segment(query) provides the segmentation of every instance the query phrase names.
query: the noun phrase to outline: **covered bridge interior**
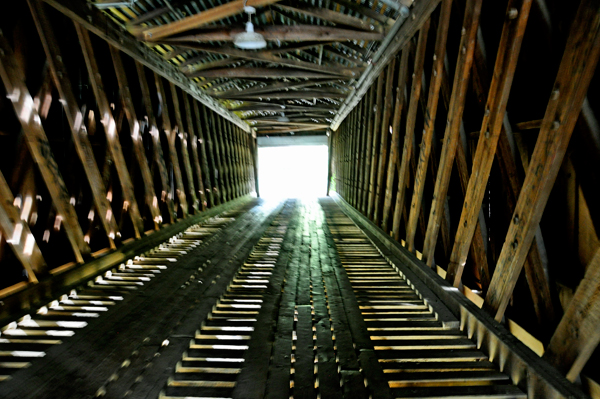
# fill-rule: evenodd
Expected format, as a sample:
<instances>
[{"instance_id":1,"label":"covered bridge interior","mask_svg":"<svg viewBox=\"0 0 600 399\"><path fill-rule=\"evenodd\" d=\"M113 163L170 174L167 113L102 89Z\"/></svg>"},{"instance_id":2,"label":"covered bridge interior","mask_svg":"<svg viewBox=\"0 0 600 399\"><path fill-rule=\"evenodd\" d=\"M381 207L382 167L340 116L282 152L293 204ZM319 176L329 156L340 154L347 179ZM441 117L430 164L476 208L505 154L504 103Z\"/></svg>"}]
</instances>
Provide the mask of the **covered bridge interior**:
<instances>
[{"instance_id":1,"label":"covered bridge interior","mask_svg":"<svg viewBox=\"0 0 600 399\"><path fill-rule=\"evenodd\" d=\"M12 11L0 16L0 398L600 398L600 124L600 84L596 68L600 52L600 0L93 0L31 0L11 2ZM280 172L274 191L288 184L306 193L311 179L322 183L321 198L269 198L261 195L261 165L286 172L287 165L267 163L258 148L326 144L328 159L321 178L298 179ZM318 163L310 150L295 162L301 172Z\"/></svg>"}]
</instances>

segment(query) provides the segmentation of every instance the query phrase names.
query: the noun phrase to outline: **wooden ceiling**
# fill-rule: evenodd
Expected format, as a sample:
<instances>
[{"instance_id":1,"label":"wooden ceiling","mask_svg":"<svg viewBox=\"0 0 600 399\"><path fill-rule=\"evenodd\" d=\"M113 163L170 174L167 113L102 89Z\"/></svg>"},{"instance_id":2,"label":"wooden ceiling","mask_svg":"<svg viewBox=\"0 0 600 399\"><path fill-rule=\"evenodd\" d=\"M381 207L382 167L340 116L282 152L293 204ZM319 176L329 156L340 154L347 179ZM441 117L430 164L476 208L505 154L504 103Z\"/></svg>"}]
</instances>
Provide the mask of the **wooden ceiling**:
<instances>
[{"instance_id":1,"label":"wooden ceiling","mask_svg":"<svg viewBox=\"0 0 600 399\"><path fill-rule=\"evenodd\" d=\"M235 35L244 31L247 17L243 10L245 2L241 0L230 1L182 0L140 0L116 4L111 0L109 5L100 0L95 4L137 39L150 47L206 94L254 128L258 135L292 135L296 133L325 134L336 118L343 120L344 103L355 95L359 86L372 71L375 57L379 57L407 16L413 0L364 1L360 0L308 1L248 0L246 5L256 7L256 15L251 16L256 31L263 35L267 42L267 48L260 50L244 50L236 48L233 43Z\"/></svg>"}]
</instances>

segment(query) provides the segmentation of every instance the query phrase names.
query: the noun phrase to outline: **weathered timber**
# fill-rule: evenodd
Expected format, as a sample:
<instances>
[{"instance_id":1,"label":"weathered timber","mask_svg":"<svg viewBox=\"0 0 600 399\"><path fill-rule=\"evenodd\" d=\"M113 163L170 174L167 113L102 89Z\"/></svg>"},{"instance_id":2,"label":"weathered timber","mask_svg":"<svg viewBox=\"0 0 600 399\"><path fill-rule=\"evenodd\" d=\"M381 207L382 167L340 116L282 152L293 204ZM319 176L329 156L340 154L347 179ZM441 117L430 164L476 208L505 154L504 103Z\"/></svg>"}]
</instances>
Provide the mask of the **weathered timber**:
<instances>
[{"instance_id":1,"label":"weathered timber","mask_svg":"<svg viewBox=\"0 0 600 399\"><path fill-rule=\"evenodd\" d=\"M381 115L383 111L383 88L385 71L382 71L377 82L377 88L375 93L376 97L375 104L373 110L375 114L374 119L374 123L372 127L373 133L373 139L371 149L372 153L371 158L368 199L367 208L367 214L370 220L372 219L374 214L374 203L376 191L377 166L378 154L380 131Z\"/></svg>"},{"instance_id":2,"label":"weathered timber","mask_svg":"<svg viewBox=\"0 0 600 399\"><path fill-rule=\"evenodd\" d=\"M370 31L384 33L384 28L378 23L372 23L356 17L324 8L316 7L303 7L301 8L288 6L281 4L277 4L276 7L283 10L315 17L323 20L332 22L336 24L348 26L371 32Z\"/></svg>"},{"instance_id":3,"label":"weathered timber","mask_svg":"<svg viewBox=\"0 0 600 399\"><path fill-rule=\"evenodd\" d=\"M57 212L57 216L63 225L76 261L81 264L90 253L90 249L86 242L75 211L70 202L70 196L52 152L49 141L41 124L41 120L37 112L34 108L34 103L25 83L25 76L15 60L15 56L5 37L0 36L0 76L4 84L5 90L11 100L14 110L23 129L24 137L31 156L36 164L49 193Z\"/></svg>"},{"instance_id":4,"label":"weathered timber","mask_svg":"<svg viewBox=\"0 0 600 399\"><path fill-rule=\"evenodd\" d=\"M112 212L110 204L106 198L106 189L99 171L93 152L92 146L85 131L84 118L79 108L73 89L64 64L62 54L52 27L42 4L37 0L29 0L30 9L43 46L54 83L60 96L71 131L74 146L86 176L92 194L94 206L100 216L98 219L102 225L108 238L110 247L115 247L114 238L118 230L115 219L107 216Z\"/></svg>"},{"instance_id":5,"label":"weathered timber","mask_svg":"<svg viewBox=\"0 0 600 399\"><path fill-rule=\"evenodd\" d=\"M365 113L369 116L365 124L366 135L365 160L363 169L364 179L360 211L366 216L368 211L367 209L370 186L370 174L371 162L370 149L372 148L373 138L373 123L375 107L376 95L375 87L371 87L369 96L368 96Z\"/></svg>"},{"instance_id":6,"label":"weathered timber","mask_svg":"<svg viewBox=\"0 0 600 399\"><path fill-rule=\"evenodd\" d=\"M125 113L129 122L134 153L143 181L146 204L154 221L155 229L158 229L161 223L160 212L152 178L148 164L142 140L142 132L139 121L137 118L133 101L130 91L127 76L121 60L119 50L109 45L122 100Z\"/></svg>"},{"instance_id":7,"label":"weathered timber","mask_svg":"<svg viewBox=\"0 0 600 399\"><path fill-rule=\"evenodd\" d=\"M414 187L410 210L406 235L407 247L409 251L415 252L414 242L417 228L418 219L422 211L422 202L429 159L432 150L435 120L437 114L445 55L446 54L447 32L450 20L452 0L443 0L438 24L436 41L433 58L434 62L432 69L432 75L430 79L429 91L426 110L424 112L424 129L420 149L417 168L414 180Z\"/></svg>"},{"instance_id":8,"label":"weathered timber","mask_svg":"<svg viewBox=\"0 0 600 399\"><path fill-rule=\"evenodd\" d=\"M405 206L405 191L409 183L409 168L412 156L414 139L414 132L422 83L421 75L423 74L425 56L426 50L427 38L430 25L430 20L428 17L424 22L420 31L416 51L409 105L407 113L405 133L400 166L398 174L398 189L394 209L392 230L394 238L398 241L400 240L400 229L402 216Z\"/></svg>"},{"instance_id":9,"label":"weathered timber","mask_svg":"<svg viewBox=\"0 0 600 399\"><path fill-rule=\"evenodd\" d=\"M88 31L75 22L75 26L84 57L91 85L98 105L98 109L102 117L101 121L108 145L108 148L116 170L123 196L123 210L129 213L133 226L135 237L138 238L142 236L144 232L144 223L138 207L133 188L133 183L131 179L119 140L116 122L111 109L109 103L103 84Z\"/></svg>"},{"instance_id":10,"label":"weathered timber","mask_svg":"<svg viewBox=\"0 0 600 399\"><path fill-rule=\"evenodd\" d=\"M510 0L507 10L517 9L516 19L507 13L498 50L493 77L490 87L477 148L474 158L472 170L478 172L471 175L465 197L464 204L446 276L446 280L455 286L459 285L477 221L487 182L494 158L498 138L501 131L504 116L520 48L531 5L531 0Z\"/></svg>"},{"instance_id":11,"label":"weathered timber","mask_svg":"<svg viewBox=\"0 0 600 399\"><path fill-rule=\"evenodd\" d=\"M448 118L438 170L431 205L423 251L423 259L429 267L434 267L434 253L448 190L455 154L460 138L460 130L465 103L470 74L476 42L477 31L479 24L479 17L481 10L481 0L469 0L466 5L463 23L463 28L467 30L461 38L450 103L448 109Z\"/></svg>"},{"instance_id":12,"label":"weathered timber","mask_svg":"<svg viewBox=\"0 0 600 399\"><path fill-rule=\"evenodd\" d=\"M402 51L396 89L396 96L394 104L394 114L391 126L392 128L392 137L390 147L390 156L387 169L386 179L386 183L381 226L384 231L388 231L391 208L393 197L393 187L399 165L400 139L400 125L406 97L405 92L407 83L408 67L411 44L410 41Z\"/></svg>"},{"instance_id":13,"label":"weathered timber","mask_svg":"<svg viewBox=\"0 0 600 399\"><path fill-rule=\"evenodd\" d=\"M166 103L167 98L162 79L158 74L154 74L156 88L162 102L161 106L162 108L161 118L162 122L162 130L167 138L169 154L169 157L173 171L175 183L175 194L179 201L179 206L181 209L182 215L184 218L188 216L189 211L185 189L176 147L176 133L172 126L170 119L168 107Z\"/></svg>"},{"instance_id":14,"label":"weathered timber","mask_svg":"<svg viewBox=\"0 0 600 399\"><path fill-rule=\"evenodd\" d=\"M497 263L498 264L485 299L484 306L497 320L502 318L512 292L529 250L562 161L600 55L600 3L596 0L586 0L581 3L573 24L571 30L539 135L505 241Z\"/></svg>"},{"instance_id":15,"label":"weathered timber","mask_svg":"<svg viewBox=\"0 0 600 399\"><path fill-rule=\"evenodd\" d=\"M392 113L392 109L395 105L393 101L393 87L394 75L396 67L396 58L393 58L388 67L386 77L386 87L382 114L380 126L376 126L380 133L380 147L377 171L377 180L376 193L374 203L373 220L375 224L380 225L380 213L385 192L384 174L386 167L388 151L388 145L390 133L390 120Z\"/></svg>"},{"instance_id":16,"label":"weathered timber","mask_svg":"<svg viewBox=\"0 0 600 399\"><path fill-rule=\"evenodd\" d=\"M161 201L166 204L168 216L167 221L172 224L176 217L173 199L170 194L170 186L161 143L160 140L158 127L152 106L152 101L144 67L142 64L136 61L136 68L137 72L144 104L149 124L149 129L152 139L152 146L154 161L158 169L161 186Z\"/></svg>"}]
</instances>

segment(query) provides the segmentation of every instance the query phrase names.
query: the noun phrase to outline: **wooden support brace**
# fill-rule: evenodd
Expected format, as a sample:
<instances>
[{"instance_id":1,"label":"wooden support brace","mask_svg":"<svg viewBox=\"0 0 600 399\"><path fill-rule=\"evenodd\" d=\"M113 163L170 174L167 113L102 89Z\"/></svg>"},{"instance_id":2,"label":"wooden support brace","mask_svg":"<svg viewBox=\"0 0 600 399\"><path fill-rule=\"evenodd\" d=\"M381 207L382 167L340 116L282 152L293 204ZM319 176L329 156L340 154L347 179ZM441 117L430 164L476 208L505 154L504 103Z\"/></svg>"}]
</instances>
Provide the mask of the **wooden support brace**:
<instances>
[{"instance_id":1,"label":"wooden support brace","mask_svg":"<svg viewBox=\"0 0 600 399\"><path fill-rule=\"evenodd\" d=\"M174 134L173 137L175 141L178 135L179 136L181 145L181 156L183 161L189 195L192 202L192 206L194 210L194 213L198 213L200 210L199 202L196 193L195 183L188 150L188 134L185 132L177 88L171 81L170 86L175 116L176 126L173 130ZM164 112L167 112L167 107L165 107Z\"/></svg>"},{"instance_id":2,"label":"wooden support brace","mask_svg":"<svg viewBox=\"0 0 600 399\"><path fill-rule=\"evenodd\" d=\"M384 178L384 174L386 167L388 151L388 147L390 132L390 120L392 113L392 108L394 107L393 98L393 88L394 74L396 67L396 58L393 58L387 68L386 79L386 86L383 111L380 126L376 126L380 133L380 147L377 171L376 193L374 203L373 220L376 225L380 224L381 211L382 201L385 194Z\"/></svg>"},{"instance_id":3,"label":"wooden support brace","mask_svg":"<svg viewBox=\"0 0 600 399\"><path fill-rule=\"evenodd\" d=\"M176 218L173 199L170 194L170 186L161 143L160 142L158 127L152 106L150 91L146 77L144 66L140 63L136 61L136 68L138 75L140 86L148 120L150 133L152 137L154 161L158 168L161 185L161 201L166 203L169 215L167 221L172 224Z\"/></svg>"},{"instance_id":4,"label":"wooden support brace","mask_svg":"<svg viewBox=\"0 0 600 399\"><path fill-rule=\"evenodd\" d=\"M434 61L430 82L427 106L425 112L424 128L415 179L413 194L411 202L407 232L406 235L407 247L409 251L415 252L414 242L418 220L421 212L422 200L430 154L433 146L433 134L439 99L446 49L447 35L450 19L452 0L443 0L442 2L433 59Z\"/></svg>"},{"instance_id":5,"label":"wooden support brace","mask_svg":"<svg viewBox=\"0 0 600 399\"><path fill-rule=\"evenodd\" d=\"M364 153L364 158L365 158L363 170L362 172L364 176L363 187L360 211L365 215L367 215L368 195L370 188L370 177L371 159L370 152L372 147L373 133L372 125L374 118L376 96L375 91L375 87L372 86L369 90L368 100L366 96L365 98L367 102L365 110L366 118L364 129L365 129L366 141Z\"/></svg>"},{"instance_id":6,"label":"wooden support brace","mask_svg":"<svg viewBox=\"0 0 600 399\"><path fill-rule=\"evenodd\" d=\"M505 241L483 306L498 320L502 318L530 247L566 151L574 127L581 110L585 96L596 67L600 53L600 0L584 0L580 5L569 36L551 96L543 120L539 135Z\"/></svg>"},{"instance_id":7,"label":"wooden support brace","mask_svg":"<svg viewBox=\"0 0 600 399\"><path fill-rule=\"evenodd\" d=\"M91 144L83 121L84 117L81 113L69 79L60 48L49 20L46 14L42 3L37 0L29 0L30 9L43 46L54 83L60 96L71 131L74 147L83 167L92 195L94 205L99 216L98 218L105 231L111 248L116 248L114 241L115 236L118 232L118 228L112 214L112 209L106 197L106 189L96 162Z\"/></svg>"},{"instance_id":8,"label":"wooden support brace","mask_svg":"<svg viewBox=\"0 0 600 399\"><path fill-rule=\"evenodd\" d=\"M204 106L202 109L202 120L204 124L204 131L206 135L210 157L209 157L214 186L213 187L213 194L217 203L220 204L224 202L223 193L223 183L222 176L220 172L222 170L221 165L221 160L217 143L213 140L214 134L214 127L209 119L209 114Z\"/></svg>"},{"instance_id":9,"label":"wooden support brace","mask_svg":"<svg viewBox=\"0 0 600 399\"><path fill-rule=\"evenodd\" d=\"M428 17L419 32L419 36L415 56L415 61L412 78L412 83L409 106L407 114L406 126L400 166L398 177L398 188L394 210L392 232L396 241L400 241L400 228L405 202L405 192L408 185L411 161L414 142L414 132L419 101L421 93L422 80L421 77L423 73L428 33L431 21Z\"/></svg>"},{"instance_id":10,"label":"wooden support brace","mask_svg":"<svg viewBox=\"0 0 600 399\"><path fill-rule=\"evenodd\" d=\"M465 103L470 74L477 37L482 0L468 0L466 5L463 23L464 33L461 38L450 103L448 109L448 117L434 190L429 217L423 252L423 260L431 267L435 267L433 262L436 243L442 218L455 155L460 138L460 130Z\"/></svg>"},{"instance_id":11,"label":"wooden support brace","mask_svg":"<svg viewBox=\"0 0 600 399\"><path fill-rule=\"evenodd\" d=\"M376 98L375 105L373 109L374 114L374 123L371 128L373 136L371 151L372 152L371 159L369 185L369 191L367 209L367 217L372 220L374 213L374 204L376 192L377 165L379 144L381 116L383 109L383 90L385 71L382 71L377 80L377 89L375 93Z\"/></svg>"},{"instance_id":12,"label":"wooden support brace","mask_svg":"<svg viewBox=\"0 0 600 399\"><path fill-rule=\"evenodd\" d=\"M78 23L74 22L84 57L91 85L98 105L98 109L101 115L101 122L103 125L110 154L117 172L123 196L123 210L129 213L133 226L135 237L140 238L144 232L144 224L135 197L133 189L133 183L130 177L119 140L116 122L114 118L105 92L92 45L88 31L81 27Z\"/></svg>"},{"instance_id":13,"label":"wooden support brace","mask_svg":"<svg viewBox=\"0 0 600 399\"><path fill-rule=\"evenodd\" d=\"M195 130L189 100L187 93L183 92L182 93L187 125L187 129L189 137L192 156L193 167L195 172L195 183L198 189L198 193L200 198L202 212L208 207L206 192L203 179L207 175L207 171L203 172L200 163L198 152L198 145L201 140L196 138L194 131ZM203 143L200 143L200 146L203 147ZM208 187L210 188L210 183Z\"/></svg>"},{"instance_id":14,"label":"wooden support brace","mask_svg":"<svg viewBox=\"0 0 600 399\"><path fill-rule=\"evenodd\" d=\"M68 239L74 254L75 260L79 263L83 263L85 257L90 254L90 248L86 242L74 208L70 202L70 196L52 152L48 139L41 124L41 120L34 106L34 102L27 88L22 70L18 67L14 54L5 37L0 34L0 76L4 84L7 95L11 101L16 115L22 127L26 144L47 188L57 212L57 218L61 219Z\"/></svg>"},{"instance_id":15,"label":"wooden support brace","mask_svg":"<svg viewBox=\"0 0 600 399\"><path fill-rule=\"evenodd\" d=\"M166 94L161 77L155 73L154 75L156 88L162 102L162 112L161 116L162 120L162 130L166 133L169 151L169 157L175 179L175 193L179 201L179 205L181 208L183 218L187 217L189 212L185 189L176 147L176 132L172 127L169 114Z\"/></svg>"},{"instance_id":16,"label":"wooden support brace","mask_svg":"<svg viewBox=\"0 0 600 399\"><path fill-rule=\"evenodd\" d=\"M472 170L478 172L471 174L467 188L464 204L446 276L446 280L455 286L459 286L481 207L494 157L498 140L501 130L504 116L524 32L527 22L531 5L531 0L509 0L508 11L515 9L517 13L507 12L500 42L492 81L490 87L478 144L474 158Z\"/></svg>"},{"instance_id":17,"label":"wooden support brace","mask_svg":"<svg viewBox=\"0 0 600 399\"><path fill-rule=\"evenodd\" d=\"M125 112L129 123L132 139L134 154L140 170L144 186L145 200L154 222L155 229L158 230L162 220L158 206L158 201L148 163L146 158L145 151L142 140L142 133L139 121L136 115L135 109L129 88L128 80L121 58L119 50L109 45L119 87L121 98L123 102Z\"/></svg>"},{"instance_id":18,"label":"wooden support brace","mask_svg":"<svg viewBox=\"0 0 600 399\"><path fill-rule=\"evenodd\" d=\"M410 51L412 42L409 42L402 52L398 74L396 92L396 98L394 104L394 114L392 124L392 136L390 150L390 156L387 169L385 194L382 218L382 229L388 233L391 208L393 196L393 187L399 163L400 141L400 125L402 114L404 110L405 96L405 91L407 83L408 67Z\"/></svg>"}]
</instances>

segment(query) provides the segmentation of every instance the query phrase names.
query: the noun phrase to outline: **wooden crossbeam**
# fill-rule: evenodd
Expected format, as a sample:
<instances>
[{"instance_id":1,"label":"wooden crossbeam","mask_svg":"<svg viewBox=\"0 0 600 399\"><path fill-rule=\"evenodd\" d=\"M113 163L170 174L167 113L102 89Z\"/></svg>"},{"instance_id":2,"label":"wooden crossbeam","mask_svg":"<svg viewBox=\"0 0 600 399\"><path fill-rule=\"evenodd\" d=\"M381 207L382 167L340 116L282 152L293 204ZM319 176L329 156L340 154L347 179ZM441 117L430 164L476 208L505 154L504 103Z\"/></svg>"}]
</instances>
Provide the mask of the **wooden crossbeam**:
<instances>
[{"instance_id":1,"label":"wooden crossbeam","mask_svg":"<svg viewBox=\"0 0 600 399\"><path fill-rule=\"evenodd\" d=\"M237 57L228 57L226 58L200 63L189 63L184 66L182 65L178 68L190 78L196 77L196 72L227 66L237 62L241 59Z\"/></svg>"},{"instance_id":2,"label":"wooden crossbeam","mask_svg":"<svg viewBox=\"0 0 600 399\"><path fill-rule=\"evenodd\" d=\"M47 188L57 213L57 217L61 219L75 258L78 263L83 263L85 257L90 254L90 249L84 239L84 235L78 221L77 215L73 206L70 202L70 196L52 152L49 141L41 124L41 120L37 112L34 108L34 103L25 83L25 77L22 70L18 66L14 54L5 37L0 34L0 76L4 84L7 95L11 101L15 112L23 130L25 142Z\"/></svg>"},{"instance_id":3,"label":"wooden crossbeam","mask_svg":"<svg viewBox=\"0 0 600 399\"><path fill-rule=\"evenodd\" d=\"M319 65L311 62L301 61L286 57L281 57L265 52L250 52L226 46L221 46L217 47L211 46L207 46L191 43L182 42L178 44L179 46L196 50L225 55L232 57L281 65L293 68L307 70L330 75L337 76L355 77L359 76L363 69L359 67L352 68L340 66L329 66ZM205 76L196 74L202 72L202 70L188 75L190 77Z\"/></svg>"},{"instance_id":4,"label":"wooden crossbeam","mask_svg":"<svg viewBox=\"0 0 600 399\"><path fill-rule=\"evenodd\" d=\"M311 126L313 127L309 127L287 128L279 129L259 130L258 129L257 134L270 134L281 133L298 132L307 131L324 130L324 128L320 126Z\"/></svg>"},{"instance_id":5,"label":"wooden crossbeam","mask_svg":"<svg viewBox=\"0 0 600 399\"><path fill-rule=\"evenodd\" d=\"M173 200L170 195L170 185L162 147L160 140L158 127L152 106L152 101L144 67L142 64L136 61L135 63L144 105L149 124L149 129L152 139L152 146L154 161L158 169L161 186L161 201L166 203L169 223L173 223L175 219L175 208Z\"/></svg>"},{"instance_id":6,"label":"wooden crossbeam","mask_svg":"<svg viewBox=\"0 0 600 399\"><path fill-rule=\"evenodd\" d=\"M398 74L396 92L396 96L394 104L394 114L392 122L392 135L390 149L390 156L387 169L385 194L383 207L382 220L382 229L386 232L388 232L393 193L393 187L396 176L396 172L399 167L400 131L400 124L402 115L404 110L405 98L405 90L407 85L407 81L409 57L412 43L410 42L402 51Z\"/></svg>"},{"instance_id":7,"label":"wooden crossbeam","mask_svg":"<svg viewBox=\"0 0 600 399\"><path fill-rule=\"evenodd\" d=\"M226 97L226 96L220 97L224 99L249 100L259 100L264 99L279 100L292 99L337 98L345 98L348 94L335 90L324 91L318 90L292 90L285 92L277 92L254 94L245 95L241 94L237 96Z\"/></svg>"},{"instance_id":8,"label":"wooden crossbeam","mask_svg":"<svg viewBox=\"0 0 600 399\"><path fill-rule=\"evenodd\" d=\"M105 232L111 248L115 248L114 239L119 230L114 218L110 216L112 212L111 206L106 197L106 189L96 162L93 150L83 123L84 118L80 110L64 63L62 53L51 25L43 6L38 0L29 0L30 9L44 49L53 80L59 94L69 125L74 146L90 187L94 205L99 215L98 219Z\"/></svg>"},{"instance_id":9,"label":"wooden crossbeam","mask_svg":"<svg viewBox=\"0 0 600 399\"><path fill-rule=\"evenodd\" d=\"M478 172L471 175L467 189L464 202L468 205L463 208L447 271L446 280L455 286L459 285L473 235L477 222L489 175L495 155L498 138L501 132L503 120L521 45L523 34L528 18L532 0L510 0L507 10L516 10L518 14L507 12L505 20L492 80L485 109L485 114L473 163L472 170Z\"/></svg>"},{"instance_id":10,"label":"wooden crossbeam","mask_svg":"<svg viewBox=\"0 0 600 399\"><path fill-rule=\"evenodd\" d=\"M162 38L184 32L243 12L243 8L245 4L254 7L261 7L278 2L280 0L236 0L220 5L171 23L155 27L145 28L139 32L132 27L128 30L144 40L149 41L156 41Z\"/></svg>"},{"instance_id":11,"label":"wooden crossbeam","mask_svg":"<svg viewBox=\"0 0 600 399\"><path fill-rule=\"evenodd\" d=\"M384 172L386 168L387 161L388 145L390 133L390 119L392 114L393 102L393 87L394 75L396 64L396 58L394 58L387 68L386 81L386 87L382 114L380 126L375 126L380 135L380 146L377 170L376 191L373 206L373 220L376 225L380 225L380 212L382 204L382 199L385 194L384 189Z\"/></svg>"},{"instance_id":12,"label":"wooden crossbeam","mask_svg":"<svg viewBox=\"0 0 600 399\"><path fill-rule=\"evenodd\" d=\"M142 139L142 133L139 121L136 115L135 107L131 95L127 76L123 66L119 50L109 45L114 66L120 93L124 108L129 123L134 153L142 177L144 192L144 196L147 206L150 211L156 229L159 229L161 222L160 211L158 207L158 199L155 191L152 177L146 157Z\"/></svg>"},{"instance_id":13,"label":"wooden crossbeam","mask_svg":"<svg viewBox=\"0 0 600 399\"><path fill-rule=\"evenodd\" d=\"M305 42L342 42L345 46L351 44L347 42L352 40L365 41L382 41L385 37L383 33L362 31L325 26L298 24L294 25L279 25L255 27L255 31L263 36L266 41L296 42L300 43ZM202 29L192 34L162 39L162 42L176 45L181 42L195 42L199 43L214 42L233 42L236 35L246 31L242 28L220 28L214 28ZM279 52L277 48L268 51L275 53ZM312 43L308 46L313 47Z\"/></svg>"},{"instance_id":14,"label":"wooden crossbeam","mask_svg":"<svg viewBox=\"0 0 600 399\"><path fill-rule=\"evenodd\" d=\"M182 211L183 218L188 217L189 211L185 189L176 147L176 132L171 123L167 103L166 105L167 98L162 79L156 72L154 75L156 88L162 102L162 112L161 116L162 122L162 129L166 135L168 144L169 156L173 170L175 185L175 194L179 201L179 205Z\"/></svg>"},{"instance_id":15,"label":"wooden crossbeam","mask_svg":"<svg viewBox=\"0 0 600 399\"><path fill-rule=\"evenodd\" d=\"M278 78L283 79L296 78L319 79L331 79L333 75L319 72L308 72L300 70L285 68L248 67L239 67L237 68L224 68L207 70L198 72L196 77L214 78L212 77L223 78Z\"/></svg>"},{"instance_id":16,"label":"wooden crossbeam","mask_svg":"<svg viewBox=\"0 0 600 399\"><path fill-rule=\"evenodd\" d=\"M416 50L411 91L410 96L409 107L407 112L405 133L398 179L398 190L394 210L392 230L395 240L400 242L400 230L401 222L405 201L405 194L409 179L409 168L412 156L414 139L414 132L422 83L421 77L423 73L428 33L430 25L430 19L427 19L419 32L419 36Z\"/></svg>"},{"instance_id":17,"label":"wooden crossbeam","mask_svg":"<svg viewBox=\"0 0 600 399\"><path fill-rule=\"evenodd\" d=\"M573 23L550 99L525 179L502 250L498 259L498 264L485 299L484 306L497 320L502 318L530 247L567 148L574 127L580 112L600 55L600 2L596 0L586 0L581 3Z\"/></svg>"},{"instance_id":18,"label":"wooden crossbeam","mask_svg":"<svg viewBox=\"0 0 600 399\"><path fill-rule=\"evenodd\" d=\"M4 236L7 243L27 273L27 278L30 283L38 283L37 273L41 274L47 272L47 266L42 254L33 235L32 235L26 220L22 220L17 208L13 205L14 199L13 195L2 173L0 172L0 211L0 230Z\"/></svg>"},{"instance_id":19,"label":"wooden crossbeam","mask_svg":"<svg viewBox=\"0 0 600 399\"><path fill-rule=\"evenodd\" d=\"M281 4L276 4L276 7L286 11L302 14L338 24L360 29L371 32L371 31L384 33L384 28L377 22L373 23L365 20L335 11L324 8L316 7L305 7L299 8Z\"/></svg>"},{"instance_id":20,"label":"wooden crossbeam","mask_svg":"<svg viewBox=\"0 0 600 399\"><path fill-rule=\"evenodd\" d=\"M430 82L427 106L424 112L424 127L417 168L415 175L414 182L413 194L411 202L406 235L407 249L412 252L415 252L414 241L419 217L422 211L421 207L422 203L428 165L433 143L434 126L437 113L446 49L447 35L450 19L452 0L443 0L438 24L436 41L433 58L434 60Z\"/></svg>"},{"instance_id":21,"label":"wooden crossbeam","mask_svg":"<svg viewBox=\"0 0 600 399\"><path fill-rule=\"evenodd\" d=\"M134 230L135 237L140 238L144 233L144 224L137 203L133 189L133 183L130 176L118 136L117 125L111 109L109 103L103 84L88 31L83 28L76 22L74 22L77 33L84 57L86 66L90 81L98 107L99 112L102 117L101 122L103 125L109 151L115 167L122 192L123 198L123 208L130 216Z\"/></svg>"},{"instance_id":22,"label":"wooden crossbeam","mask_svg":"<svg viewBox=\"0 0 600 399\"><path fill-rule=\"evenodd\" d=\"M344 6L368 17L385 25L389 25L390 26L394 24L395 20L391 18L386 17L385 15L381 14L376 11L372 9L355 2L348 0L334 0L334 2Z\"/></svg>"},{"instance_id":23,"label":"wooden crossbeam","mask_svg":"<svg viewBox=\"0 0 600 399\"><path fill-rule=\"evenodd\" d=\"M423 252L423 260L431 267L435 267L433 260L435 248L445 204L456 150L460 139L460 130L466 97L466 92L469 85L470 72L473 61L473 55L475 50L482 0L470 0L466 2L463 26L466 31L461 38L450 103L448 109L448 116L437 176L435 181L434 192L431 204Z\"/></svg>"}]
</instances>

